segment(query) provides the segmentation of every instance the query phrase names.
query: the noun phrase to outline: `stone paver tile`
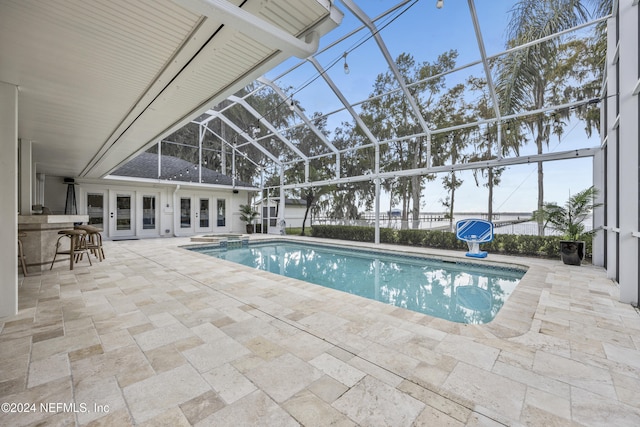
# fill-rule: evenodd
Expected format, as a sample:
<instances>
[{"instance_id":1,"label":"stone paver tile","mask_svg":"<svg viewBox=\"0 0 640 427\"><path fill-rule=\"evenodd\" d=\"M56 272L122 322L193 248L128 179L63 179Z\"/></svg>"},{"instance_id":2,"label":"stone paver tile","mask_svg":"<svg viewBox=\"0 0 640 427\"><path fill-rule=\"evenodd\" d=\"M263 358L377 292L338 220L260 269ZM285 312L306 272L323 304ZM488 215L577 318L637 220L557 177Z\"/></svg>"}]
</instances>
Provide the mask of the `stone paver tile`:
<instances>
[{"instance_id":1,"label":"stone paver tile","mask_svg":"<svg viewBox=\"0 0 640 427\"><path fill-rule=\"evenodd\" d=\"M624 427L632 427L637 426L640 420L640 410L626 405L616 405L612 400L605 398L601 395L576 387L572 387L571 394L571 403L572 421L586 425L594 425ZM610 409L615 406L615 410Z\"/></svg>"},{"instance_id":2,"label":"stone paver tile","mask_svg":"<svg viewBox=\"0 0 640 427\"><path fill-rule=\"evenodd\" d=\"M179 407L173 407L146 421L146 422L135 424L140 427L191 427L192 425Z\"/></svg>"},{"instance_id":3,"label":"stone paver tile","mask_svg":"<svg viewBox=\"0 0 640 427\"><path fill-rule=\"evenodd\" d=\"M281 405L282 407L290 413L301 425L308 427L323 427L328 425L338 427L354 427L357 425L346 416L325 402L309 391L301 391Z\"/></svg>"},{"instance_id":4,"label":"stone paver tile","mask_svg":"<svg viewBox=\"0 0 640 427\"><path fill-rule=\"evenodd\" d=\"M275 328L269 324L240 310L237 311L243 313L243 316L249 316L230 324L220 328L224 333L240 342L244 342L253 338L266 335L275 330Z\"/></svg>"},{"instance_id":5,"label":"stone paver tile","mask_svg":"<svg viewBox=\"0 0 640 427\"><path fill-rule=\"evenodd\" d=\"M571 353L570 343L568 340L546 335L543 335L536 332L529 332L513 338L511 338L511 341L527 347L531 349L539 350L565 357L570 357Z\"/></svg>"},{"instance_id":6,"label":"stone paver tile","mask_svg":"<svg viewBox=\"0 0 640 427\"><path fill-rule=\"evenodd\" d=\"M34 405L35 410L31 411L13 412L0 412L0 425L15 427L40 424L55 425L59 421L61 425L72 425L76 414L68 412L58 414L51 417L51 413L40 411L40 404L48 405L50 402L56 403L73 403L72 385L69 377L64 377L27 389L20 393L2 397L2 403L18 403L22 404L26 403ZM41 422L46 419L48 422Z\"/></svg>"},{"instance_id":7,"label":"stone paver tile","mask_svg":"<svg viewBox=\"0 0 640 427\"><path fill-rule=\"evenodd\" d=\"M210 322L206 322L197 325L190 328L192 332L204 342L214 342L222 338L229 337L221 329Z\"/></svg>"},{"instance_id":8,"label":"stone paver tile","mask_svg":"<svg viewBox=\"0 0 640 427\"><path fill-rule=\"evenodd\" d=\"M31 360L33 361L46 359L51 356L60 353L67 353L76 350L82 349L93 345L100 344L98 336L95 331L89 330L85 330L73 335L68 335L34 343L32 347Z\"/></svg>"},{"instance_id":9,"label":"stone paver tile","mask_svg":"<svg viewBox=\"0 0 640 427\"><path fill-rule=\"evenodd\" d=\"M640 372L640 350L637 350L620 346L606 342L605 341L602 345L608 359L633 368Z\"/></svg>"},{"instance_id":10,"label":"stone paver tile","mask_svg":"<svg viewBox=\"0 0 640 427\"><path fill-rule=\"evenodd\" d=\"M146 351L187 338L194 336L190 329L179 323L174 323L172 324L143 332L134 336L135 340L143 351Z\"/></svg>"},{"instance_id":11,"label":"stone paver tile","mask_svg":"<svg viewBox=\"0 0 640 427\"><path fill-rule=\"evenodd\" d=\"M391 348L373 343L364 350L358 354L358 356L375 364L381 366L383 366L388 370L406 378L412 375L419 363L417 359L405 355Z\"/></svg>"},{"instance_id":12,"label":"stone paver tile","mask_svg":"<svg viewBox=\"0 0 640 427\"><path fill-rule=\"evenodd\" d=\"M267 361L253 369L245 373L246 376L278 403L282 402L288 399L293 395L321 377L322 373L311 365L301 360L290 354L287 353L277 358Z\"/></svg>"},{"instance_id":13,"label":"stone paver tile","mask_svg":"<svg viewBox=\"0 0 640 427\"><path fill-rule=\"evenodd\" d=\"M488 370L492 368L501 350L474 341L468 338L454 335L449 335L440 342L435 348L436 352L448 355L456 359L460 360L477 367Z\"/></svg>"},{"instance_id":14,"label":"stone paver tile","mask_svg":"<svg viewBox=\"0 0 640 427\"><path fill-rule=\"evenodd\" d=\"M525 400L525 404L531 407L534 407L552 415L567 422L571 419L571 404L570 399L561 398L554 394L549 393L530 387L527 390Z\"/></svg>"},{"instance_id":15,"label":"stone paver tile","mask_svg":"<svg viewBox=\"0 0 640 427\"><path fill-rule=\"evenodd\" d=\"M451 370L446 370L421 361L414 369L409 378L410 379L421 385L440 386L446 379L455 365L450 368Z\"/></svg>"},{"instance_id":16,"label":"stone paver tile","mask_svg":"<svg viewBox=\"0 0 640 427\"><path fill-rule=\"evenodd\" d=\"M163 327L178 323L178 320L170 313L163 312L154 314L148 316L149 321L156 327Z\"/></svg>"},{"instance_id":17,"label":"stone paver tile","mask_svg":"<svg viewBox=\"0 0 640 427\"><path fill-rule=\"evenodd\" d=\"M493 373L503 376L503 377L516 379L520 382L536 389L555 395L562 399L569 400L570 398L570 385L565 382L539 374L528 369L524 369L520 367L507 364L501 362L497 362L492 370Z\"/></svg>"},{"instance_id":18,"label":"stone paver tile","mask_svg":"<svg viewBox=\"0 0 640 427\"><path fill-rule=\"evenodd\" d=\"M110 410L106 413L99 414L99 417L90 422L84 425L87 427L101 427L122 426L126 426L133 425L133 422L129 414L128 410L124 409L118 410Z\"/></svg>"},{"instance_id":19,"label":"stone paver tile","mask_svg":"<svg viewBox=\"0 0 640 427\"><path fill-rule=\"evenodd\" d=\"M325 402L332 403L347 391L349 388L342 383L327 375L323 375L322 377L307 387L308 390L312 392Z\"/></svg>"},{"instance_id":20,"label":"stone paver tile","mask_svg":"<svg viewBox=\"0 0 640 427\"><path fill-rule=\"evenodd\" d=\"M169 407L182 404L210 390L209 386L191 366L183 365L179 367L138 382L124 388L123 391L127 404L136 423L144 422L163 412Z\"/></svg>"},{"instance_id":21,"label":"stone paver tile","mask_svg":"<svg viewBox=\"0 0 640 427\"><path fill-rule=\"evenodd\" d=\"M195 424L196 427L227 426L277 427L298 427L299 423L264 393L257 389L256 391L228 406L217 411L208 417Z\"/></svg>"},{"instance_id":22,"label":"stone paver tile","mask_svg":"<svg viewBox=\"0 0 640 427\"><path fill-rule=\"evenodd\" d=\"M328 354L324 353L309 361L310 364L318 369L349 387L352 387L366 375L365 373L334 357Z\"/></svg>"},{"instance_id":23,"label":"stone paver tile","mask_svg":"<svg viewBox=\"0 0 640 427\"><path fill-rule=\"evenodd\" d=\"M535 373L567 383L573 386L580 387L610 398L616 399L616 395L611 376L608 370L600 368L595 366L545 352L539 351L535 357L533 369Z\"/></svg>"},{"instance_id":24,"label":"stone paver tile","mask_svg":"<svg viewBox=\"0 0 640 427\"><path fill-rule=\"evenodd\" d=\"M437 392L420 386L410 381L403 381L398 387L399 390L404 392L418 400L433 408L438 412L463 423L467 421L472 411L473 403L465 400L442 389L437 389Z\"/></svg>"},{"instance_id":25,"label":"stone paver tile","mask_svg":"<svg viewBox=\"0 0 640 427\"><path fill-rule=\"evenodd\" d=\"M248 349L233 339L226 336L215 343L206 343L197 347L192 348L183 352L183 354L196 369L200 372L205 372L222 365L241 358L251 352Z\"/></svg>"},{"instance_id":26,"label":"stone paver tile","mask_svg":"<svg viewBox=\"0 0 640 427\"><path fill-rule=\"evenodd\" d=\"M419 427L430 427L434 426L443 427L464 427L466 424L430 406L427 406L416 419L412 426Z\"/></svg>"},{"instance_id":27,"label":"stone paver tile","mask_svg":"<svg viewBox=\"0 0 640 427\"><path fill-rule=\"evenodd\" d=\"M104 353L103 347L99 344L94 344L96 345L91 346L81 349L73 351L68 354L69 358L69 361L74 361L86 358L95 355Z\"/></svg>"},{"instance_id":28,"label":"stone paver tile","mask_svg":"<svg viewBox=\"0 0 640 427\"><path fill-rule=\"evenodd\" d=\"M8 380L4 381L0 381L0 396L5 396L19 393L25 390L26 386L26 374L25 376L15 378Z\"/></svg>"},{"instance_id":29,"label":"stone paver tile","mask_svg":"<svg viewBox=\"0 0 640 427\"><path fill-rule=\"evenodd\" d=\"M506 422L519 419L524 402L526 386L513 380L467 364L460 362L443 384L443 388L492 411L504 417Z\"/></svg>"},{"instance_id":30,"label":"stone paver tile","mask_svg":"<svg viewBox=\"0 0 640 427\"><path fill-rule=\"evenodd\" d=\"M148 360L155 372L158 373L173 369L187 362L184 356L178 351L172 343L164 346L155 348L146 352L145 353Z\"/></svg>"},{"instance_id":31,"label":"stone paver tile","mask_svg":"<svg viewBox=\"0 0 640 427\"><path fill-rule=\"evenodd\" d=\"M118 348L112 351L77 360L71 362L71 369L75 384L87 380L91 380L95 378L102 378L114 376L118 379L119 385L123 387L154 375L154 372L147 359L137 346L131 344L130 346Z\"/></svg>"},{"instance_id":32,"label":"stone paver tile","mask_svg":"<svg viewBox=\"0 0 640 427\"><path fill-rule=\"evenodd\" d=\"M225 404L214 391L210 390L180 405L181 410L182 410L191 425L195 424L225 406Z\"/></svg>"},{"instance_id":33,"label":"stone paver tile","mask_svg":"<svg viewBox=\"0 0 640 427\"><path fill-rule=\"evenodd\" d=\"M350 365L383 382L393 387L397 386L403 381L402 377L386 369L360 357L355 357L349 361Z\"/></svg>"},{"instance_id":34,"label":"stone paver tile","mask_svg":"<svg viewBox=\"0 0 640 427\"><path fill-rule=\"evenodd\" d=\"M97 331L101 335L120 330L125 329L147 323L149 322L148 318L142 312L137 311L118 315L112 315L104 319L95 321L95 326Z\"/></svg>"},{"instance_id":35,"label":"stone paver tile","mask_svg":"<svg viewBox=\"0 0 640 427\"><path fill-rule=\"evenodd\" d=\"M202 374L202 376L227 404L231 404L251 393L256 390L256 386L230 364L224 364Z\"/></svg>"},{"instance_id":36,"label":"stone paver tile","mask_svg":"<svg viewBox=\"0 0 640 427\"><path fill-rule=\"evenodd\" d=\"M96 379L86 378L79 382L74 389L75 402L79 405L85 405L87 410L78 412L78 422L81 424L86 424L100 418L109 413L126 409L121 390L115 377L109 377Z\"/></svg>"},{"instance_id":37,"label":"stone paver tile","mask_svg":"<svg viewBox=\"0 0 640 427\"><path fill-rule=\"evenodd\" d=\"M495 420L488 416L475 412L470 415L469 419L465 425L468 427L504 427L505 424Z\"/></svg>"},{"instance_id":38,"label":"stone paver tile","mask_svg":"<svg viewBox=\"0 0 640 427\"><path fill-rule=\"evenodd\" d=\"M622 402L640 408L640 399L638 399L638 390L640 390L640 378L616 372L612 372L612 376L618 399Z\"/></svg>"},{"instance_id":39,"label":"stone paver tile","mask_svg":"<svg viewBox=\"0 0 640 427\"><path fill-rule=\"evenodd\" d=\"M29 369L27 387L30 388L57 379L69 376L70 374L68 357L67 354L57 354L45 359L35 361L30 364Z\"/></svg>"},{"instance_id":40,"label":"stone paver tile","mask_svg":"<svg viewBox=\"0 0 640 427\"><path fill-rule=\"evenodd\" d=\"M356 385L334 402L332 406L361 425L410 426L425 407L424 403L370 376L366 376Z\"/></svg>"},{"instance_id":41,"label":"stone paver tile","mask_svg":"<svg viewBox=\"0 0 640 427\"><path fill-rule=\"evenodd\" d=\"M310 334L302 332L298 332L287 339L277 343L284 348L297 357L306 361L310 360L334 347L331 343Z\"/></svg>"},{"instance_id":42,"label":"stone paver tile","mask_svg":"<svg viewBox=\"0 0 640 427\"><path fill-rule=\"evenodd\" d=\"M244 346L246 347L258 356L266 360L270 360L280 356L286 352L286 350L274 343L264 337L256 337L244 342Z\"/></svg>"}]
</instances>

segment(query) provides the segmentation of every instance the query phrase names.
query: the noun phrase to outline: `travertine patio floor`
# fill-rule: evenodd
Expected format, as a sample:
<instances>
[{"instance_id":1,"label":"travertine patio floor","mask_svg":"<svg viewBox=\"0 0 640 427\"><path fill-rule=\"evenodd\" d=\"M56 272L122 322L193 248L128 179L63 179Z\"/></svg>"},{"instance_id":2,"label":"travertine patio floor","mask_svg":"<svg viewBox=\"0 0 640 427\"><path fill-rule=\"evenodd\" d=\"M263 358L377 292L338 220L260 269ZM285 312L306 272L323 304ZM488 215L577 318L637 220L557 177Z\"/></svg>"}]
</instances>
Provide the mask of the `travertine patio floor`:
<instances>
[{"instance_id":1,"label":"travertine patio floor","mask_svg":"<svg viewBox=\"0 0 640 427\"><path fill-rule=\"evenodd\" d=\"M105 242L107 258L103 263L81 263L71 272L65 262L57 263L53 270L25 278L20 290L20 312L15 317L0 319L0 404L0 426L81 425L321 426L566 425L640 426L640 317L633 307L618 302L618 289L599 267L565 267L560 261L490 256L489 261L513 262L529 266L529 271L494 321L483 326L457 324L325 288L255 270L182 249L189 239L171 239ZM419 250L423 253L457 256L461 253Z\"/></svg>"}]
</instances>

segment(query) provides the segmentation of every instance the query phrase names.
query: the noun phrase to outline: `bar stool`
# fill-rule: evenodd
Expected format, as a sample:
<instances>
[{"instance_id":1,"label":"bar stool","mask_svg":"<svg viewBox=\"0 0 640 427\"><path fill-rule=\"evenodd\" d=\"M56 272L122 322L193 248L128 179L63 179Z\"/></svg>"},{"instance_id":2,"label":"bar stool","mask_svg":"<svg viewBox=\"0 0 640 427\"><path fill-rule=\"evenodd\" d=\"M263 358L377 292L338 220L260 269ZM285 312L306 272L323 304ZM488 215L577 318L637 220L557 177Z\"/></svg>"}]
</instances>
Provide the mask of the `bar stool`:
<instances>
[{"instance_id":1,"label":"bar stool","mask_svg":"<svg viewBox=\"0 0 640 427\"><path fill-rule=\"evenodd\" d=\"M74 263L80 261L82 254L86 253L90 264L92 264L87 248L87 232L83 230L67 229L69 230L61 230L57 233L60 235L56 243L56 251L49 270L51 270L58 254L70 256L70 270L73 270ZM70 239L69 249L61 249L61 239L66 237Z\"/></svg>"},{"instance_id":2,"label":"bar stool","mask_svg":"<svg viewBox=\"0 0 640 427\"><path fill-rule=\"evenodd\" d=\"M20 260L21 264L22 271L24 276L28 275L23 248L23 245L20 239L28 236L25 232L19 232L18 235L18 256Z\"/></svg>"},{"instance_id":3,"label":"bar stool","mask_svg":"<svg viewBox=\"0 0 640 427\"><path fill-rule=\"evenodd\" d=\"M101 231L99 228L89 225L78 225L73 228L77 230L82 230L86 231L87 235L86 240L87 249L92 253L98 258L100 262L105 258L102 241Z\"/></svg>"}]
</instances>

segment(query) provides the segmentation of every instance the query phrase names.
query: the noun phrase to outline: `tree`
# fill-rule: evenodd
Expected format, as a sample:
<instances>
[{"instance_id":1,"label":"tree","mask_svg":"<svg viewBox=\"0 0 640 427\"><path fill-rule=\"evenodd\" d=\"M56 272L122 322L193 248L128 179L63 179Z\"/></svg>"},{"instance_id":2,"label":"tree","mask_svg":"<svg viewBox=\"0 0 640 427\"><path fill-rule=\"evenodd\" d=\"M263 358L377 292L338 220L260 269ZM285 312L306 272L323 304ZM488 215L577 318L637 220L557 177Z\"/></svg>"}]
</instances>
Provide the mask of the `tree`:
<instances>
[{"instance_id":1,"label":"tree","mask_svg":"<svg viewBox=\"0 0 640 427\"><path fill-rule=\"evenodd\" d=\"M500 110L503 115L519 112L529 109L539 109L550 103L551 99L564 93L563 89L571 76L567 74L559 74L559 56L560 46L566 41L566 37L558 37L539 43L533 44L509 54L499 60L497 84L501 102ZM572 27L586 21L590 15L585 1L573 0L521 0L511 9L511 18L508 30L508 47L523 45ZM562 117L557 117L551 124L545 115L539 115L529 121L524 122L534 136L538 154L542 154L544 145L548 145L551 132L558 134L562 131ZM543 164L538 162L538 210L542 210L544 201ZM539 234L543 234L542 222L539 222ZM566 115L570 112L559 112Z\"/></svg>"},{"instance_id":2,"label":"tree","mask_svg":"<svg viewBox=\"0 0 640 427\"><path fill-rule=\"evenodd\" d=\"M535 217L552 226L555 230L560 231L565 239L572 241L577 241L589 235L593 234L598 230L585 231L585 227L584 223L595 208L602 206L602 203L594 203L598 193L596 188L592 186L569 197L569 198L562 207L554 203L546 203L542 210L535 212Z\"/></svg>"},{"instance_id":3,"label":"tree","mask_svg":"<svg viewBox=\"0 0 640 427\"><path fill-rule=\"evenodd\" d=\"M470 106L464 99L465 84L458 84L447 91L438 101L432 117L434 125L440 128L457 126L466 123L470 120L469 114ZM438 135L431 140L435 149L434 164L442 165L447 164L455 165L466 161L468 156L465 151L470 141L470 132L467 127L445 135ZM462 185L463 181L459 179L455 171L451 171L442 178L443 187L450 193L442 203L449 211L447 215L450 222L450 228L453 229L455 198L455 192Z\"/></svg>"},{"instance_id":4,"label":"tree","mask_svg":"<svg viewBox=\"0 0 640 427\"><path fill-rule=\"evenodd\" d=\"M362 104L362 118L373 133L380 140L394 140L388 144L381 146L381 162L384 166L384 171L415 169L426 166L426 137L409 137L425 132L408 101L391 70L377 76L370 100ZM435 63L423 62L418 64L410 54L403 53L398 56L395 62L405 82L410 88L410 93L419 106L422 117L428 122L432 121L431 115L438 100L438 95L445 87L445 78L441 76L433 79L425 79L439 75L454 68L458 51L451 50L440 55ZM400 201L402 208L402 219L403 227L408 224L408 213L411 209L414 226L419 222L420 201L425 179L434 179L434 175L416 176L400 177L382 184L392 192L391 197Z\"/></svg>"},{"instance_id":5,"label":"tree","mask_svg":"<svg viewBox=\"0 0 640 427\"><path fill-rule=\"evenodd\" d=\"M501 133L501 152L497 153L498 128L499 124L487 125L484 131L480 128L474 138L475 149L469 160L475 162L497 159L498 155L507 156L510 152L519 156L519 148L523 140L518 120L512 120L503 127ZM473 104L471 115L476 120L481 120L496 117L488 89L486 79L471 76L467 81L467 87L474 93L479 93ZM486 181L483 185L488 188L488 195L487 212L489 222L493 217L493 198L494 188L500 184L501 176L505 169L504 167L488 167L473 170L474 178L477 186L481 185L480 181L483 177Z\"/></svg>"}]
</instances>

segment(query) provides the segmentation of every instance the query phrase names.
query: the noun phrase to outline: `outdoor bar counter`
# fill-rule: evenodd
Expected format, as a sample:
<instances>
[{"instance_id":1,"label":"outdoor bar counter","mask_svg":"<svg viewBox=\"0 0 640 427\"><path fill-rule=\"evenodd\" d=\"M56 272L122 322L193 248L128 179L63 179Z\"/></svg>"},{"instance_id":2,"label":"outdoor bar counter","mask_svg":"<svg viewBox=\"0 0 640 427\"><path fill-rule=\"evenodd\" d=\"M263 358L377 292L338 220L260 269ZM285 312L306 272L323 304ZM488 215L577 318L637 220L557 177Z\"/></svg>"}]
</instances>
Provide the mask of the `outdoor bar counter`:
<instances>
[{"instance_id":1,"label":"outdoor bar counter","mask_svg":"<svg viewBox=\"0 0 640 427\"><path fill-rule=\"evenodd\" d=\"M56 247L56 242L59 236L58 231L66 229L73 229L75 223L82 223L86 224L88 221L88 215L18 215L18 233L22 232L26 233L26 237L19 238L22 241L28 272L37 272L49 268L54 256ZM68 245L67 241L64 244Z\"/></svg>"}]
</instances>

